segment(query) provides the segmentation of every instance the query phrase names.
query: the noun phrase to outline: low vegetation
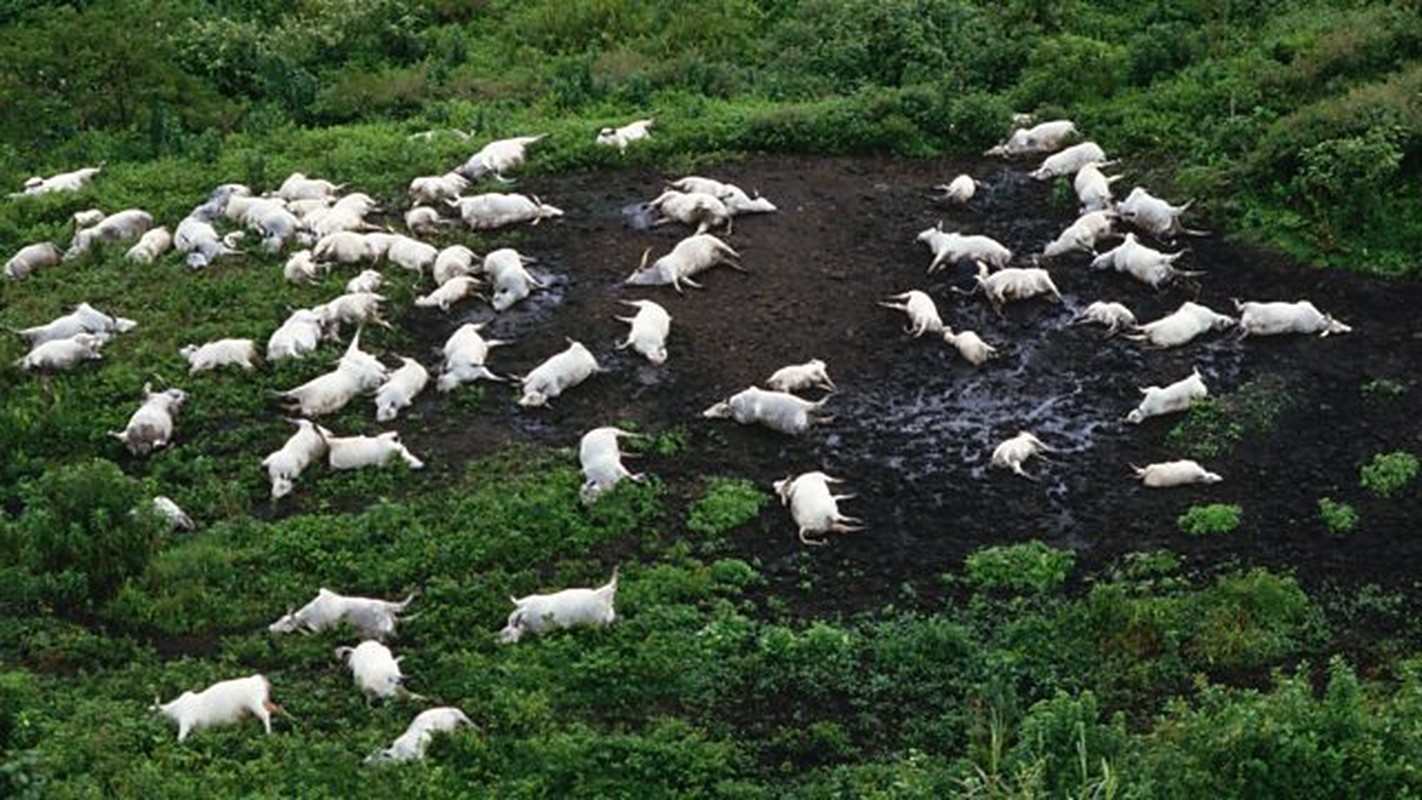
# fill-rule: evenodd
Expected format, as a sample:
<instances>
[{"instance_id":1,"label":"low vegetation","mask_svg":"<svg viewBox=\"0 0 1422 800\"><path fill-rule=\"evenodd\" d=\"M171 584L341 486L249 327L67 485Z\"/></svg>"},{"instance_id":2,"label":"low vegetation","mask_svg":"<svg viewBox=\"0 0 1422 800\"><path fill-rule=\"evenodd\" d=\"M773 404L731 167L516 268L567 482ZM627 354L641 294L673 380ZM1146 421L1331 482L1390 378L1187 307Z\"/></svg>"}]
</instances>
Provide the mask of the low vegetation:
<instances>
[{"instance_id":1,"label":"low vegetation","mask_svg":"<svg viewBox=\"0 0 1422 800\"><path fill-rule=\"evenodd\" d=\"M516 448L465 464L342 474L316 469L278 506L254 462L289 433L264 396L313 376L310 365L282 363L243 377L219 372L185 378L184 438L146 459L132 459L103 431L122 427L145 381L186 371L178 347L220 336L265 337L275 316L333 295L345 275L303 288L272 279L280 259L253 253L250 269L214 270L174 291L174 269L123 269L120 248L101 246L77 265L4 285L0 324L15 327L50 318L78 298L126 302L167 323L112 342L102 365L48 380L0 369L0 797L35 797L661 797L1407 796L1422 793L1422 673L1411 601L1380 592L1308 593L1287 570L1191 564L1167 551L1133 554L1088 573L1074 552L1033 540L972 551L932 592L882 586L884 602L857 613L818 614L771 591L787 570L730 549L773 503L766 489L732 476L679 485L627 482L584 509L571 454ZM1091 3L841 0L515 3L138 0L69 4L22 0L0 7L0 185L15 192L28 177L106 161L103 177L79 194L0 203L3 255L35 240L67 241L74 210L138 206L176 221L222 180L269 188L296 169L399 199L409 179L462 161L473 143L517 132L548 132L528 173L642 164L677 172L746 152L976 154L1001 137L1013 110L1069 116L1163 194L1193 198L1213 231L1283 248L1316 264L1415 277L1422 202L1415 190L1422 165L1422 21L1415 3ZM369 709L330 654L344 634L275 637L265 626L323 585L377 597L418 591L420 612L392 643L414 691L465 710L479 727L435 742L424 765L363 769L360 759L389 744L423 705L400 701ZM181 745L150 702L258 671L293 715L264 738L253 722L199 733ZM494 640L515 595L600 584L620 564L617 624L501 647ZM1222 458L1290 410L1286 391L1261 381L1193 409L1167 440L1183 456ZM1361 488L1394 502L1414 489L1418 458L1404 451L1377 454L1359 473ZM657 119L654 138L624 155L591 143L596 128L649 114ZM1176 523L1191 536L1229 534L1242 524L1240 505L1191 506ZM201 529L171 533L150 507L152 495L173 486ZM1333 534L1358 526L1353 507L1322 497L1317 514ZM451 416L479 409L495 389L467 386L446 401ZM627 444L666 457L687 446L685 430ZM408 331L367 329L367 346L390 353L411 343ZM1363 394L1390 402L1411 385L1380 377ZM363 404L327 421L341 431L369 425ZM1388 636L1360 645L1354 627L1361 618ZM23 354L16 337L2 336L0 364ZM390 286L391 305L409 306L412 288ZM464 131L420 141L410 133Z\"/></svg>"},{"instance_id":2,"label":"low vegetation","mask_svg":"<svg viewBox=\"0 0 1422 800\"><path fill-rule=\"evenodd\" d=\"M1192 506L1177 518L1176 524L1181 531L1192 536L1200 536L1221 535L1231 533L1238 528L1243 516L1243 510L1240 505L1216 503L1214 504Z\"/></svg>"}]
</instances>

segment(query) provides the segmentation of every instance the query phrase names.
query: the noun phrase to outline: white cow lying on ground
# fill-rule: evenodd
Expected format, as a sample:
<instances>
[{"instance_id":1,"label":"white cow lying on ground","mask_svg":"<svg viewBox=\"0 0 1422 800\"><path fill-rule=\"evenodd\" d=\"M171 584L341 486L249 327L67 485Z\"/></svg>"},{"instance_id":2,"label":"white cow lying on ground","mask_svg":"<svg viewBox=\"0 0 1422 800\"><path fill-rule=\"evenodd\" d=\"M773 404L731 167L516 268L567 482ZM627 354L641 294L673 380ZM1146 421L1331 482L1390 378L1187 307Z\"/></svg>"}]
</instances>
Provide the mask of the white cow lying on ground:
<instances>
[{"instance_id":1,"label":"white cow lying on ground","mask_svg":"<svg viewBox=\"0 0 1422 800\"><path fill-rule=\"evenodd\" d=\"M55 266L62 262L63 255L57 246L51 242L40 242L23 247L6 262L4 269L5 277L12 279L22 279L42 268Z\"/></svg>"},{"instance_id":2,"label":"white cow lying on ground","mask_svg":"<svg viewBox=\"0 0 1422 800\"><path fill-rule=\"evenodd\" d=\"M1135 476L1141 480L1144 486L1152 488L1166 488L1203 483L1208 485L1222 480L1220 475L1206 470L1195 461L1187 459L1150 464L1143 468L1132 465Z\"/></svg>"},{"instance_id":3,"label":"white cow lying on ground","mask_svg":"<svg viewBox=\"0 0 1422 800\"><path fill-rule=\"evenodd\" d=\"M911 290L878 302L881 306L895 310L905 311L909 319L909 324L905 328L905 332L916 338L926 333L942 334L947 329L942 320L931 296L919 290Z\"/></svg>"},{"instance_id":4,"label":"white cow lying on ground","mask_svg":"<svg viewBox=\"0 0 1422 800\"><path fill-rule=\"evenodd\" d=\"M969 261L997 268L1005 267L1012 259L1012 251L990 237L979 235L965 235L954 232L944 232L941 220L935 227L924 230L917 235L916 241L926 244L934 254L927 271L931 274L947 266L963 261Z\"/></svg>"},{"instance_id":5,"label":"white cow lying on ground","mask_svg":"<svg viewBox=\"0 0 1422 800\"><path fill-rule=\"evenodd\" d=\"M472 182L491 172L499 182L512 182L502 174L506 171L522 164L526 157L527 146L542 139L546 134L539 135L514 137L490 142L466 161L467 162L455 171Z\"/></svg>"},{"instance_id":6,"label":"white cow lying on ground","mask_svg":"<svg viewBox=\"0 0 1422 800\"><path fill-rule=\"evenodd\" d=\"M424 468L424 463L410 452L400 440L398 432L390 431L371 436L335 437L323 428L319 428L328 449L328 465L335 470L344 470L386 466L397 458L403 460L413 471Z\"/></svg>"},{"instance_id":7,"label":"white cow lying on ground","mask_svg":"<svg viewBox=\"0 0 1422 800\"><path fill-rule=\"evenodd\" d=\"M739 254L715 236L708 234L697 234L683 239L667 254L659 258L648 268L647 261L651 248L645 250L640 267L624 282L631 285L671 285L681 294L681 284L702 288L692 277L722 263L742 272L747 272L739 263Z\"/></svg>"},{"instance_id":8,"label":"white cow lying on ground","mask_svg":"<svg viewBox=\"0 0 1422 800\"><path fill-rule=\"evenodd\" d=\"M1108 337L1120 331L1136 327L1137 321L1134 313L1124 305L1118 302L1095 301L1073 319L1073 324L1094 323L1103 325L1108 328Z\"/></svg>"},{"instance_id":9,"label":"white cow lying on ground","mask_svg":"<svg viewBox=\"0 0 1422 800\"><path fill-rule=\"evenodd\" d=\"M506 341L484 339L480 332L486 323L466 323L454 332L444 345L442 371L437 382L439 392L449 392L461 384L481 379L500 381L506 380L489 371L484 365L490 348L511 343Z\"/></svg>"},{"instance_id":10,"label":"white cow lying on ground","mask_svg":"<svg viewBox=\"0 0 1422 800\"><path fill-rule=\"evenodd\" d=\"M706 409L702 414L704 418L721 419L730 418L741 424L753 424L758 423L778 432L794 435L803 434L812 424L829 420L830 416L818 413L830 396L815 402L808 401L789 393L763 390L756 387L750 387Z\"/></svg>"},{"instance_id":11,"label":"white cow lying on ground","mask_svg":"<svg viewBox=\"0 0 1422 800\"><path fill-rule=\"evenodd\" d=\"M418 714L403 734L394 741L390 747L385 748L366 758L364 764L373 765L422 759L435 733L453 733L460 725L474 727L472 721L457 707L438 707Z\"/></svg>"},{"instance_id":12,"label":"white cow lying on ground","mask_svg":"<svg viewBox=\"0 0 1422 800\"><path fill-rule=\"evenodd\" d=\"M565 391L581 383L598 372L603 371L590 351L579 342L568 338L569 348L547 359L522 378L522 396L518 402L522 407L540 407L546 405L548 401L559 396Z\"/></svg>"},{"instance_id":13,"label":"white cow lying on ground","mask_svg":"<svg viewBox=\"0 0 1422 800\"><path fill-rule=\"evenodd\" d=\"M1185 344L1202 334L1212 330L1218 331L1236 324L1235 318L1218 313L1203 305L1186 301L1174 312L1158 320L1138 326L1137 333L1129 334L1126 338L1147 343L1153 346L1163 348L1178 346Z\"/></svg>"},{"instance_id":14,"label":"white cow lying on ground","mask_svg":"<svg viewBox=\"0 0 1422 800\"><path fill-rule=\"evenodd\" d=\"M1021 431L1015 436L999 444L992 454L991 463L994 467L1006 468L1030 480L1037 480L1037 478L1027 473L1022 467L1026 460L1034 456L1041 457L1042 452L1054 452L1054 450L1028 431Z\"/></svg>"},{"instance_id":15,"label":"white cow lying on ground","mask_svg":"<svg viewBox=\"0 0 1422 800\"><path fill-rule=\"evenodd\" d=\"M187 392L174 388L153 392L149 383L145 383L143 389L144 403L133 413L123 431L109 431L111 435L123 442L132 455L145 455L170 443L173 434L174 418L189 396Z\"/></svg>"},{"instance_id":16,"label":"white cow lying on ground","mask_svg":"<svg viewBox=\"0 0 1422 800\"><path fill-rule=\"evenodd\" d=\"M1187 410L1195 401L1205 398L1209 393L1198 369L1194 369L1190 376L1162 388L1154 385L1139 389L1144 396L1138 407L1128 414L1126 421L1133 424L1138 424L1150 417Z\"/></svg>"},{"instance_id":17,"label":"white cow lying on ground","mask_svg":"<svg viewBox=\"0 0 1422 800\"><path fill-rule=\"evenodd\" d=\"M412 358L401 356L402 366L390 373L389 378L377 388L375 401L377 421L386 422L396 419L401 410L410 406L417 395L425 389L429 381L429 373L421 364Z\"/></svg>"},{"instance_id":18,"label":"white cow lying on ground","mask_svg":"<svg viewBox=\"0 0 1422 800\"><path fill-rule=\"evenodd\" d=\"M316 598L298 610L288 612L269 626L269 631L276 633L290 633L295 632L318 633L344 623L350 623L361 638L383 641L393 635L401 614L415 597L413 593L400 602L352 596L343 596L321 587Z\"/></svg>"},{"instance_id":19,"label":"white cow lying on ground","mask_svg":"<svg viewBox=\"0 0 1422 800\"><path fill-rule=\"evenodd\" d=\"M854 495L834 495L828 485L843 482L818 471L813 471L774 482L773 486L783 505L788 505L793 519L798 527L798 535L801 542L807 545L824 545L826 541L809 539L806 535L823 536L830 533L842 533L858 531L863 529L861 520L841 514L838 508L838 501L850 499Z\"/></svg>"},{"instance_id":20,"label":"white cow lying on ground","mask_svg":"<svg viewBox=\"0 0 1422 800\"><path fill-rule=\"evenodd\" d=\"M1068 120L1053 120L1044 122L1030 128L1018 128L1003 142L985 151L983 155L999 155L1004 157L1043 152L1051 152L1059 149L1072 137L1079 135L1074 123Z\"/></svg>"},{"instance_id":21,"label":"white cow lying on ground","mask_svg":"<svg viewBox=\"0 0 1422 800\"><path fill-rule=\"evenodd\" d=\"M48 340L35 346L24 356L14 362L15 366L27 371L39 371L49 373L70 369L85 361L103 359L99 349L113 337L107 333L94 333L80 332L65 338Z\"/></svg>"},{"instance_id":22,"label":"white cow lying on ground","mask_svg":"<svg viewBox=\"0 0 1422 800\"><path fill-rule=\"evenodd\" d=\"M962 205L968 203L975 194L978 187L983 184L966 174L960 174L949 183L932 187L937 191L943 192L935 200L941 202L947 202Z\"/></svg>"},{"instance_id":23,"label":"white cow lying on ground","mask_svg":"<svg viewBox=\"0 0 1422 800\"><path fill-rule=\"evenodd\" d=\"M791 393L807 389L817 388L832 392L837 389L827 372L826 363L820 359L813 359L805 363L783 367L771 375L766 382L766 386L775 391Z\"/></svg>"},{"instance_id":24,"label":"white cow lying on ground","mask_svg":"<svg viewBox=\"0 0 1422 800\"><path fill-rule=\"evenodd\" d=\"M270 454L261 462L261 466L267 469L271 486L271 498L276 500L290 493L294 487L294 482L309 465L326 454L327 446L321 432L315 424L306 419L289 419L298 429L296 433L289 437L280 449Z\"/></svg>"},{"instance_id":25,"label":"white cow lying on ground","mask_svg":"<svg viewBox=\"0 0 1422 800\"><path fill-rule=\"evenodd\" d=\"M1251 335L1258 336L1277 335L1293 333L1302 334L1319 334L1320 338L1353 331L1351 327L1318 310L1313 304L1307 301L1287 302L1242 302L1235 300L1236 309L1242 314L1239 321L1241 338Z\"/></svg>"},{"instance_id":26,"label":"white cow lying on ground","mask_svg":"<svg viewBox=\"0 0 1422 800\"><path fill-rule=\"evenodd\" d=\"M663 364L667 360L666 341L670 328L671 316L661 305L649 300L624 300L623 303L639 309L634 317L615 317L620 321L628 323L631 327L626 340L617 345L618 349L630 347L656 365Z\"/></svg>"},{"instance_id":27,"label":"white cow lying on ground","mask_svg":"<svg viewBox=\"0 0 1422 800\"><path fill-rule=\"evenodd\" d=\"M629 479L639 483L645 479L643 474L630 472L621 462L625 454L620 451L619 439L636 435L609 425L591 430L581 438L579 446L580 465L585 479L579 494L581 502L585 505L591 505L602 494L613 489L622 479Z\"/></svg>"},{"instance_id":28,"label":"white cow lying on ground","mask_svg":"<svg viewBox=\"0 0 1422 800\"><path fill-rule=\"evenodd\" d=\"M367 640L353 648L344 646L335 648L334 654L351 670L354 681L364 695L368 706L377 699L386 700L393 698L404 700L418 700L424 698L407 690L402 684L406 677L401 671L399 663L402 658L395 658L389 648L379 641Z\"/></svg>"},{"instance_id":29,"label":"white cow lying on ground","mask_svg":"<svg viewBox=\"0 0 1422 800\"><path fill-rule=\"evenodd\" d=\"M277 712L291 718L285 710L270 700L270 684L263 674L255 674L247 677L217 682L198 694L188 690L174 700L162 705L157 697L151 710L161 713L178 724L178 742L184 741L191 732L236 722L249 715L254 716L262 723L266 733L271 734L271 712Z\"/></svg>"},{"instance_id":30,"label":"white cow lying on ground","mask_svg":"<svg viewBox=\"0 0 1422 800\"><path fill-rule=\"evenodd\" d=\"M238 366L247 371L255 369L255 362L259 356L257 346L252 339L229 338L206 343L201 345L189 344L180 349L179 354L190 363L189 375L226 366Z\"/></svg>"},{"instance_id":31,"label":"white cow lying on ground","mask_svg":"<svg viewBox=\"0 0 1422 800\"><path fill-rule=\"evenodd\" d=\"M614 568L609 582L597 588L572 588L549 594L533 594L518 598L510 598L516 607L509 617L505 627L499 634L500 643L517 643L525 634L539 634L552 630L579 627L604 627L613 623L616 618L614 604L618 581L618 569Z\"/></svg>"},{"instance_id":32,"label":"white cow lying on ground","mask_svg":"<svg viewBox=\"0 0 1422 800\"><path fill-rule=\"evenodd\" d=\"M101 333L110 334L127 332L137 327L137 323L130 319L111 316L100 311L86 302L78 304L72 312L43 325L18 330L14 332L24 338L33 346L57 339L66 339L78 333Z\"/></svg>"},{"instance_id":33,"label":"white cow lying on ground","mask_svg":"<svg viewBox=\"0 0 1422 800\"><path fill-rule=\"evenodd\" d=\"M649 118L632 122L616 128L605 127L600 130L596 138L598 144L617 147L623 153L631 142L650 138L650 129L654 123L653 119Z\"/></svg>"},{"instance_id":34,"label":"white cow lying on ground","mask_svg":"<svg viewBox=\"0 0 1422 800\"><path fill-rule=\"evenodd\" d=\"M1093 163L1102 164L1107 163L1104 151L1095 142L1084 142L1072 146L1046 158L1038 169L1029 174L1037 180L1047 180L1060 176L1072 176L1084 166Z\"/></svg>"}]
</instances>

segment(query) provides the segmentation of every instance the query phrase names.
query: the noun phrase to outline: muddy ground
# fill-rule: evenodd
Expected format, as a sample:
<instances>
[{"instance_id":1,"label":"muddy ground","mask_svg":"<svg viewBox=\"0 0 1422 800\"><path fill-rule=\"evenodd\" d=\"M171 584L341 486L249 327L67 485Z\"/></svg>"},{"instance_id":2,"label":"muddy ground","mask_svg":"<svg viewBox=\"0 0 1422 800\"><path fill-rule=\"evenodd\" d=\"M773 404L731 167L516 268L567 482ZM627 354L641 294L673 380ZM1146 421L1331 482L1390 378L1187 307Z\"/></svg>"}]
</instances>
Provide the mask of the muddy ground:
<instances>
[{"instance_id":1,"label":"muddy ground","mask_svg":"<svg viewBox=\"0 0 1422 800\"><path fill-rule=\"evenodd\" d=\"M779 206L779 214L739 218L727 242L742 253L748 275L722 267L705 275L701 290L624 286L645 248L660 256L688 232L674 225L641 232L624 226L624 208L657 195L665 175L639 169L524 179L518 187L566 210L566 218L513 234L512 239L553 287L498 318L485 306L405 315L431 356L458 323L493 318L485 334L516 341L489 358L494 371L523 373L577 337L610 369L540 410L518 409L512 389L494 386L475 413L404 434L427 461L453 467L518 440L569 448L589 428L631 420L650 433L685 426L689 445L675 457L644 456L634 467L662 477L677 505L699 496L705 476L742 476L765 488L786 474L818 469L843 478L856 497L841 506L868 524L864 532L840 536L810 553L811 569L844 593L817 601L849 610L896 601L905 582L928 593L976 547L1035 539L1075 550L1088 570L1130 551L1170 548L1198 566L1234 563L1296 569L1306 583L1410 585L1422 574L1419 486L1384 502L1358 488L1359 466L1379 451L1422 450L1417 381L1422 360L1422 284L1385 282L1312 269L1210 237L1190 239L1182 266L1209 274L1156 292L1120 273L1091 271L1084 255L1051 266L1066 305L1036 300L1009 305L1000 320L984 299L951 291L972 286L968 266L926 276L930 253L914 236L941 219L948 229L992 235L1026 261L1076 216L1063 191L1025 177L1029 164L760 156L701 172L759 190ZM1147 490L1131 479L1129 466L1177 458L1165 442L1179 415L1128 426L1122 418L1138 401L1137 386L1169 383L1187 375L1198 366L1214 396L1251 381L1283 387L1291 404L1271 434L1246 438L1232 457L1205 464L1226 478L1218 486ZM1232 299L1309 300L1355 327L1351 335L1240 340L1216 333L1178 349L1152 351L1093 327L1069 325L1074 311L1099 298L1123 301L1143 321L1159 318L1189 298L1230 313ZM836 418L800 438L699 417L702 409L789 364L823 358L839 388L826 407ZM787 513L778 504L729 537L731 554L760 561L774 590L796 595L804 558ZM949 326L974 330L1004 351L1002 359L974 369L939 339L907 337L902 314L879 307L876 300L916 287L932 294ZM614 346L627 331L618 300L654 298L674 317L667 364L658 367ZM988 466L995 444L1025 428L1061 450L1052 464L1033 463L1036 483ZM1245 510L1240 530L1217 538L1190 538L1177 531L1175 518L1193 504L1238 502ZM987 183L967 209L947 209L931 201L931 187L965 170ZM1319 520L1316 501L1323 495L1354 504L1363 520L1347 537L1332 536ZM1362 391L1375 378L1403 382L1401 396ZM1191 214L1190 225L1210 228L1210 219Z\"/></svg>"}]
</instances>

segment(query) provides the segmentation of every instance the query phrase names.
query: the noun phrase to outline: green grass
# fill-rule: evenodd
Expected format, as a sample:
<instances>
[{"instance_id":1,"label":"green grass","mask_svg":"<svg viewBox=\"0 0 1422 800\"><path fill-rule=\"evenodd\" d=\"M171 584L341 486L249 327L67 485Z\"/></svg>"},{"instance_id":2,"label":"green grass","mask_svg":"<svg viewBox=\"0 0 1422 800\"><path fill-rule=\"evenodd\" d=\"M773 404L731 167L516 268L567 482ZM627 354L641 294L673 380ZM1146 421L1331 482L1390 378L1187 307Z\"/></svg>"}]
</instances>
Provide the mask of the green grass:
<instances>
[{"instance_id":1,"label":"green grass","mask_svg":"<svg viewBox=\"0 0 1422 800\"><path fill-rule=\"evenodd\" d=\"M1230 534L1238 528L1243 516L1243 510L1241 506L1233 504L1193 505L1177 518L1176 523L1178 529L1191 536L1212 536Z\"/></svg>"},{"instance_id":2,"label":"green grass","mask_svg":"<svg viewBox=\"0 0 1422 800\"><path fill-rule=\"evenodd\" d=\"M1389 498L1415 480L1419 471L1419 461L1416 455L1406 451L1396 451L1388 453L1376 453L1371 460L1360 468L1360 485L1381 498Z\"/></svg>"}]
</instances>

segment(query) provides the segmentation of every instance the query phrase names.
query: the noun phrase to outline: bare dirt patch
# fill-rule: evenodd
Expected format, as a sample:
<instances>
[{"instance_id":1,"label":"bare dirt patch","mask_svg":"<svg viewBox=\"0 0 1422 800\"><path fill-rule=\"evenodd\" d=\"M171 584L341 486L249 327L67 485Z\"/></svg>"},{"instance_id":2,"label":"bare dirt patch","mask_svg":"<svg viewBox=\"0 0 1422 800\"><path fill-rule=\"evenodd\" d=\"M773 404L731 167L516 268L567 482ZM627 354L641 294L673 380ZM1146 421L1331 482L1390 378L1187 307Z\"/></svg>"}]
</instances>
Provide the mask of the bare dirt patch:
<instances>
[{"instance_id":1,"label":"bare dirt patch","mask_svg":"<svg viewBox=\"0 0 1422 800\"><path fill-rule=\"evenodd\" d=\"M498 318L485 306L446 316L420 311L404 318L431 354L462 321L493 318L485 334L516 341L489 359L495 372L525 372L576 337L610 370L539 410L518 409L512 388L493 386L476 412L406 433L416 450L452 467L518 440L570 447L589 428L630 419L652 433L684 425L690 445L675 457L645 456L636 467L663 477L678 503L694 496L704 475L744 476L764 487L784 475L818 468L845 479L857 497L842 506L869 526L813 551L811 568L822 576L862 576L841 598L819 598L845 608L889 602L903 583L930 588L975 547L1037 538L1076 550L1088 567L1130 551L1169 548L1203 566L1228 561L1296 569L1305 580L1409 585L1419 577L1422 552L1417 485L1384 502L1358 488L1358 467L1379 450L1422 450L1417 383L1422 356L1422 286L1312 269L1213 238L1188 239L1187 266L1209 274L1156 292L1119 273L1090 271L1084 256L1051 265L1066 305L1037 300L1010 305L1000 320L983 299L951 291L972 286L966 266L926 276L930 255L914 236L942 218L947 228L994 236L1026 261L1076 216L1070 204L1015 163L759 156L702 173L762 191L781 208L778 214L739 218L728 242L742 253L749 276L720 267L682 297L669 287L624 286L645 248L662 255L688 232L674 225L641 232L623 226L623 207L655 196L668 176L638 169L526 179L521 187L566 210L566 217L510 236L554 288ZM1129 477L1129 466L1179 457L1165 443L1179 416L1128 426L1122 418L1138 401L1137 386L1171 383L1198 366L1215 396L1249 384L1281 387L1288 404L1271 432L1246 436L1230 457L1205 464L1226 478L1213 487L1146 491ZM1119 299L1145 321L1161 317L1189 298L1229 314L1233 299L1309 300L1355 327L1353 334L1325 339L1301 336L1239 341L1229 332L1161 352L1069 322L1075 310L1097 299ZM822 357L840 388L826 407L837 419L799 438L699 417L701 410L785 365ZM972 329L1005 351L1003 358L975 370L939 339L906 337L901 314L878 307L876 300L914 287L931 293L949 326ZM771 579L792 593L802 551L786 511L777 505L730 538L735 556L760 559ZM657 368L613 345L625 335L620 299L654 298L674 316L668 364ZM1024 428L1063 450L1052 464L1032 464L1037 483L988 467L993 446ZM1175 518L1193 504L1237 503L1245 509L1241 529L1219 538L1194 539L1177 532ZM929 188L967 170L988 184L964 211L934 205ZM1325 495L1357 506L1362 523L1346 538L1330 534L1318 518L1317 500ZM1376 378L1402 383L1402 394L1363 391Z\"/></svg>"}]
</instances>

